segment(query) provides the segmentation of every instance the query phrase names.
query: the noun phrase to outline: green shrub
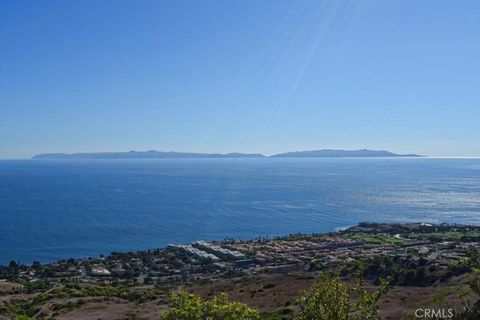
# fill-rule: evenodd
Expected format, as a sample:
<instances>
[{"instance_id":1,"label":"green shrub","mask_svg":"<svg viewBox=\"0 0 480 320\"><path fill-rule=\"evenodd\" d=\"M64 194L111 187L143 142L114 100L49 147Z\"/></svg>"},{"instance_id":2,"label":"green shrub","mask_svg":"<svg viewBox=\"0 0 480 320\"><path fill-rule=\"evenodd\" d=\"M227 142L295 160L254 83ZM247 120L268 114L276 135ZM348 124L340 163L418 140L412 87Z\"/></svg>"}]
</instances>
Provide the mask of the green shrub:
<instances>
[{"instance_id":1,"label":"green shrub","mask_svg":"<svg viewBox=\"0 0 480 320\"><path fill-rule=\"evenodd\" d=\"M381 280L381 285L379 289L372 293L367 292L363 278L364 269L361 265L356 285L351 289L336 275L322 274L320 280L309 291L304 291L298 300L300 308L300 312L296 315L295 320L348 320L352 319L359 320L367 320L378 319L378 299L388 291L388 280ZM358 301L354 304L352 303L353 297L358 297Z\"/></svg>"},{"instance_id":2,"label":"green shrub","mask_svg":"<svg viewBox=\"0 0 480 320\"><path fill-rule=\"evenodd\" d=\"M204 300L198 296L184 292L179 292L171 296L170 305L170 309L159 318L162 320L259 320L260 318L258 311L244 304L237 302L233 302L229 300L226 294L220 294L208 300Z\"/></svg>"}]
</instances>

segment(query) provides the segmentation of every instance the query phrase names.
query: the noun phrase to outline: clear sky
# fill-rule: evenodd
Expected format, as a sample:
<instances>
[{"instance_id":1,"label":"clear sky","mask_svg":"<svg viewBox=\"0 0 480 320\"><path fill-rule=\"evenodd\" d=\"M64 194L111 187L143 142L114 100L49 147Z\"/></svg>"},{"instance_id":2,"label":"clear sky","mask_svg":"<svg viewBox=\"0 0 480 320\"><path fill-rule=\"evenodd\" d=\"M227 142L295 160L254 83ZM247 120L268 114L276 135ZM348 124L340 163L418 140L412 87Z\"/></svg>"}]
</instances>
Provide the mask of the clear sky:
<instances>
[{"instance_id":1,"label":"clear sky","mask_svg":"<svg viewBox=\"0 0 480 320\"><path fill-rule=\"evenodd\" d=\"M332 148L355 149L361 148L386 149L396 152L432 155L480 156L480 1L405 0L399 1L292 1L288 0L188 1L181 0L161 1L16 1L0 0L0 158L25 158L37 153L52 152L117 151L152 149L201 152L261 152L267 154L286 151Z\"/></svg>"}]
</instances>

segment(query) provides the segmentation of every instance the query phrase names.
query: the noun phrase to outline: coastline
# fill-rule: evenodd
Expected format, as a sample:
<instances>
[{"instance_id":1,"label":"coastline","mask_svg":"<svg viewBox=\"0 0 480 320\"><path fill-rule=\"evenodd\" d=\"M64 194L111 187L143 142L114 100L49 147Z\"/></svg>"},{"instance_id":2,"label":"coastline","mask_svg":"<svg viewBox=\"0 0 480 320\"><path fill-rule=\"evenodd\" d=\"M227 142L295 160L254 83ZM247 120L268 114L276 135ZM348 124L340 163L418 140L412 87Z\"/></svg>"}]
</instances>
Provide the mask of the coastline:
<instances>
[{"instance_id":1,"label":"coastline","mask_svg":"<svg viewBox=\"0 0 480 320\"><path fill-rule=\"evenodd\" d=\"M356 229L364 225L403 227L419 226L425 228L442 228L453 229L457 228L478 230L480 232L480 225L474 224L461 224L441 222L408 222L404 223L390 222L384 222L366 221L353 225L348 225L336 227L329 231L310 233L292 233L280 235L260 235L254 238L246 239L236 239L225 236L222 240L218 239L199 239L192 242L176 242L152 248L130 251L115 251L105 255L76 257L71 256L67 258L56 259L49 262L39 263L43 265L48 265L66 261L73 261L80 262L84 261L101 260L116 255L134 255L167 250L173 246L186 246L196 242L208 242L219 246L224 245L229 245L237 243L241 243L264 242L280 240L287 240L297 238L323 237L333 235L341 235L346 232ZM25 264L20 261L16 261L12 259L15 262L25 266L30 266L38 262L34 262ZM0 264L0 268L6 268L8 264ZM479 234L480 241L480 233Z\"/></svg>"},{"instance_id":2,"label":"coastline","mask_svg":"<svg viewBox=\"0 0 480 320\"><path fill-rule=\"evenodd\" d=\"M10 258L8 263L0 263L0 268L7 267L10 261L14 261L19 264L23 265L30 266L34 263L39 262L43 265L55 264L61 261L73 260L78 261L86 261L98 259L112 255L112 253L119 254L141 253L153 251L164 250L170 245L187 245L190 243L197 241L207 241L212 243L221 244L225 242L225 240L242 243L243 242L250 242L259 239L266 241L278 239L287 239L292 236L301 236L305 237L312 236L322 236L334 233L341 233L357 226L362 223L384 224L377 221L370 221L366 222L359 222L359 224L346 225L330 228L332 229L319 232L306 233L300 232L293 232L281 234L264 234L253 237L245 238L234 238L226 236L207 239L200 238L192 241L176 241L174 242L142 249L122 250L116 250L109 253L101 253L95 256L91 255L73 256L68 256L50 260L48 261L40 261L32 259L32 262L25 262ZM412 221L410 222L401 223L395 222L385 222L385 224L394 225L402 225L421 224L427 222ZM428 221L429 224L440 225L457 225L452 223ZM461 226L467 226L476 227L480 225L470 224L458 224Z\"/></svg>"}]
</instances>

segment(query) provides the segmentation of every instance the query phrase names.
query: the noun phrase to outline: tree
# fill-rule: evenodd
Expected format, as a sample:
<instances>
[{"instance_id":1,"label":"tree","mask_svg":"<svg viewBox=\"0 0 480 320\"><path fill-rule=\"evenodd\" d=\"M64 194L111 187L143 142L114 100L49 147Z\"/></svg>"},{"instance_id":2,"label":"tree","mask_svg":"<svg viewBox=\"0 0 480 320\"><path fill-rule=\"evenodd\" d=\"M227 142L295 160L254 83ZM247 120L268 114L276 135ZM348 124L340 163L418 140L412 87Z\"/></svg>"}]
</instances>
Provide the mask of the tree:
<instances>
[{"instance_id":1,"label":"tree","mask_svg":"<svg viewBox=\"0 0 480 320\"><path fill-rule=\"evenodd\" d=\"M160 319L163 320L202 320L202 302L201 298L192 294L185 292L182 292L174 294L170 297L170 307L169 311L162 315Z\"/></svg>"},{"instance_id":2,"label":"tree","mask_svg":"<svg viewBox=\"0 0 480 320\"><path fill-rule=\"evenodd\" d=\"M295 318L295 320L342 320L347 319L352 306L350 302L349 290L346 284L341 281L338 276L331 276L326 273L322 274L320 279L310 290L303 292L298 301L301 309Z\"/></svg>"},{"instance_id":3,"label":"tree","mask_svg":"<svg viewBox=\"0 0 480 320\"><path fill-rule=\"evenodd\" d=\"M10 273L13 274L18 274L20 267L18 263L16 261L12 260L13 261L10 261L8 268Z\"/></svg>"},{"instance_id":4,"label":"tree","mask_svg":"<svg viewBox=\"0 0 480 320\"><path fill-rule=\"evenodd\" d=\"M359 320L369 320L378 318L378 302L380 298L388 292L388 286L391 281L390 277L386 279L380 279L380 287L372 293L368 292L365 287L365 282L364 278L365 272L364 264L360 262L356 285L354 289L359 295L359 299L355 306L357 307L356 314L357 314L354 319Z\"/></svg>"},{"instance_id":5,"label":"tree","mask_svg":"<svg viewBox=\"0 0 480 320\"><path fill-rule=\"evenodd\" d=\"M368 292L365 287L364 274L364 269L361 264L356 284L353 288L349 288L337 275L322 274L319 282L311 289L302 293L298 302L300 310L294 320L367 320L378 319L378 301L388 290L388 286L389 280L380 279L380 288L372 292ZM358 301L354 304L351 303L354 297L358 297Z\"/></svg>"},{"instance_id":6,"label":"tree","mask_svg":"<svg viewBox=\"0 0 480 320\"><path fill-rule=\"evenodd\" d=\"M41 272L43 268L43 267L39 261L33 261L32 266L32 267L37 274Z\"/></svg>"},{"instance_id":7,"label":"tree","mask_svg":"<svg viewBox=\"0 0 480 320\"><path fill-rule=\"evenodd\" d=\"M171 296L170 301L170 309L159 318L162 320L259 320L260 318L258 311L244 304L237 302L233 302L229 300L226 294L221 294L216 296L209 300L204 300L196 295L182 291Z\"/></svg>"}]
</instances>

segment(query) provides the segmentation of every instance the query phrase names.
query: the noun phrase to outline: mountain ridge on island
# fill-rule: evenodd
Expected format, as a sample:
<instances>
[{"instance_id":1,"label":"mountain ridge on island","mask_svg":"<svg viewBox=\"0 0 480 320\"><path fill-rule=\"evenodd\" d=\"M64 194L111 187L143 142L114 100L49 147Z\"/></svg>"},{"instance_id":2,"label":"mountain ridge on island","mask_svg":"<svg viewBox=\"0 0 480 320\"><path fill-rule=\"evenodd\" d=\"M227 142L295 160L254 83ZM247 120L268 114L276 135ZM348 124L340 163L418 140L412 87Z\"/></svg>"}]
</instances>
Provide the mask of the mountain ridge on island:
<instances>
[{"instance_id":1,"label":"mountain ridge on island","mask_svg":"<svg viewBox=\"0 0 480 320\"><path fill-rule=\"evenodd\" d=\"M69 154L65 153L53 153L39 154L32 157L32 159L64 160L69 159L144 159L167 158L264 158L265 156L258 153L254 154L238 153L200 153L165 151L148 150L150 151L110 152L86 153L73 153Z\"/></svg>"},{"instance_id":2,"label":"mountain ridge on island","mask_svg":"<svg viewBox=\"0 0 480 320\"><path fill-rule=\"evenodd\" d=\"M321 150L303 151L299 151L276 154L270 157L277 158L304 158L327 157L331 157L335 158L342 157L422 157L421 155L413 154L399 154L384 150L370 150L366 149L358 150L348 150L326 149Z\"/></svg>"},{"instance_id":3,"label":"mountain ridge on island","mask_svg":"<svg viewBox=\"0 0 480 320\"><path fill-rule=\"evenodd\" d=\"M150 151L109 152L87 153L52 153L38 154L32 157L32 159L39 160L57 160L102 159L151 159L174 158L267 158L265 155L258 153L200 153L164 151L148 150ZM397 154L389 151L381 150L370 150L366 149L360 150L345 150L323 149L324 150L299 151L275 154L268 158L300 158L330 157L334 158L345 157L421 157L420 155L412 154Z\"/></svg>"}]
</instances>

